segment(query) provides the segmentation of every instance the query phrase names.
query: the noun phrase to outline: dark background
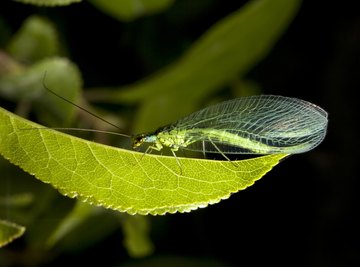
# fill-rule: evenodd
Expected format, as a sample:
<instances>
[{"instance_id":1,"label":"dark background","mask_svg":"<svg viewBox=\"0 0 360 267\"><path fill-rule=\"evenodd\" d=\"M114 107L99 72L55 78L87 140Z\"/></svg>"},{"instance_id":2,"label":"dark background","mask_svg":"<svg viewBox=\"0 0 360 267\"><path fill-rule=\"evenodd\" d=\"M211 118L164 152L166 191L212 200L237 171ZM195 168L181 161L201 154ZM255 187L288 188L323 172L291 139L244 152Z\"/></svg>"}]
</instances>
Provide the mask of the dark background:
<instances>
[{"instance_id":1,"label":"dark background","mask_svg":"<svg viewBox=\"0 0 360 267\"><path fill-rule=\"evenodd\" d=\"M296 18L268 56L248 74L248 78L256 81L266 94L278 94L303 98L319 105L329 112L329 127L327 137L319 147L309 153L293 156L283 162L253 186L218 204L186 214L168 215L164 217L152 217L152 237L156 252L149 259L166 255L212 259L233 266L279 265L298 266L360 266L359 220L355 218L358 211L358 195L359 183L356 173L357 153L360 149L357 134L359 99L356 95L360 85L360 13L355 1L304 1ZM246 1L192 0L179 0L164 13L144 18L128 23L121 23L104 15L86 2L54 10L1 1L0 12L15 32L29 14L37 13L50 17L61 30L71 58L81 69L86 87L129 84L160 69L176 59L195 40L214 23L242 6ZM83 264L101 261L104 266L112 266L128 260L141 263L146 260L130 260L121 244L122 235L120 231L104 241L78 254L64 254L50 265L64 263ZM119 72L127 74L119 77Z\"/></svg>"}]
</instances>

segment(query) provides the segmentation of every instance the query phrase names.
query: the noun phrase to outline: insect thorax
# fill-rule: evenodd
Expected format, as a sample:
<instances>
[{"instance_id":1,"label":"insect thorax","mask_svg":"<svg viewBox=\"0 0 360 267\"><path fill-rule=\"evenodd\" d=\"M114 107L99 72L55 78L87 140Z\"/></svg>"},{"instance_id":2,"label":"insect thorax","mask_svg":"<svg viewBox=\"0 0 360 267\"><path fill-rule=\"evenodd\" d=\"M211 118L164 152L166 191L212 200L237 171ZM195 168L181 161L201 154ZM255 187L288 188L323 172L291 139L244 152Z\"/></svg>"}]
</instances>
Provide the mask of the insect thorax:
<instances>
[{"instance_id":1,"label":"insect thorax","mask_svg":"<svg viewBox=\"0 0 360 267\"><path fill-rule=\"evenodd\" d=\"M164 146L168 147L174 151L176 151L181 147L185 147L188 145L186 141L185 135L182 132L174 130L169 130L171 131L161 131L157 133L157 138L160 143Z\"/></svg>"}]
</instances>

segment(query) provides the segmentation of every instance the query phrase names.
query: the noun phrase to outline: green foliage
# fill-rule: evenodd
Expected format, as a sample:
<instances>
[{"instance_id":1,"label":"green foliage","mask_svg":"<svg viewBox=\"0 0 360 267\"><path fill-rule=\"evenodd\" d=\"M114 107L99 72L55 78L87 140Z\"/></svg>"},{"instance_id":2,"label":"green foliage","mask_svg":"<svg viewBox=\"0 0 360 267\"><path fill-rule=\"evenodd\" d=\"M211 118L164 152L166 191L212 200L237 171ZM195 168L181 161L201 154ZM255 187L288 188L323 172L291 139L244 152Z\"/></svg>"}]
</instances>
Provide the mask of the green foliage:
<instances>
[{"instance_id":1,"label":"green foliage","mask_svg":"<svg viewBox=\"0 0 360 267\"><path fill-rule=\"evenodd\" d=\"M86 202L133 214L160 214L180 212L186 212L218 202L222 199L228 198L230 194L246 188L259 179L275 165L287 155L270 155L248 160L234 162L206 160L187 158L178 158L147 154L111 147L91 142L51 130L23 130L42 127L1 109L0 110L0 152L4 157L44 182L51 184L66 196L78 198Z\"/></svg>"},{"instance_id":2,"label":"green foliage","mask_svg":"<svg viewBox=\"0 0 360 267\"><path fill-rule=\"evenodd\" d=\"M122 216L121 221L125 237L124 242L124 246L128 249L128 253L134 258L143 257L152 253L153 249L154 249L150 239L149 240L150 229L148 221L148 217L142 216Z\"/></svg>"},{"instance_id":3,"label":"green foliage","mask_svg":"<svg viewBox=\"0 0 360 267\"><path fill-rule=\"evenodd\" d=\"M139 216L133 216L89 205L85 202L133 214L158 214L186 212L215 203L253 184L287 155L270 155L242 161L233 162L186 158L177 158L140 153L91 142L51 130L23 130L40 126L0 108L0 155L45 183L49 183L63 194L81 200L77 202L61 196L50 186L41 183L0 159L0 167L3 174L0 178L0 205L0 218L5 217L26 226L27 232L24 238L30 250L44 256L46 251L55 248L65 251L83 250L85 246L75 245L79 243L89 246L114 232L120 225L124 233L124 245L131 257L140 257L150 254L154 249L149 237L149 219ZM0 40L7 43L0 50L0 96L5 103L15 107L14 112L23 117L30 117L44 125L54 127L93 127L104 130L87 114L77 113L82 117L83 125L77 124L74 107L47 92L44 85L64 97L93 111L95 107L89 103L98 101L116 106L125 111L118 114L106 110L100 114L123 128L132 129L136 132L154 129L202 107L205 102L215 102L227 86L249 87L258 90L259 85L244 80L245 74L262 59L266 56L294 17L300 0L252 0L242 8L216 22L175 61L156 73L135 83L109 90L94 90L82 95L83 84L81 72L74 61L65 51L69 51L67 44L57 30L67 24L58 24L58 19L30 16L22 24L19 30L9 37L1 35L12 30L0 31ZM174 0L108 1L91 0L92 4L107 15L122 21L131 21L141 16L163 12L173 4ZM61 0L17 0L20 2L43 6L67 5L79 1ZM24 253L23 261L38 265L39 257L35 257L30 253ZM132 24L128 22L118 26L131 28ZM243 95L235 89L233 95ZM10 188L3 184L17 184ZM88 63L93 64L91 54ZM12 211L8 218L8 209ZM93 49L94 53L102 53Z\"/></svg>"},{"instance_id":4,"label":"green foliage","mask_svg":"<svg viewBox=\"0 0 360 267\"><path fill-rule=\"evenodd\" d=\"M71 101L76 102L78 101L82 80L76 66L64 58L49 58L37 62L29 67L13 74L7 75L0 79L0 91L3 97L8 99L17 101L20 103L24 101L32 103L35 111L40 119L48 125L57 126L65 126L70 124L74 116L74 107L60 99L46 92L43 82L54 91L58 93Z\"/></svg>"},{"instance_id":5,"label":"green foliage","mask_svg":"<svg viewBox=\"0 0 360 267\"><path fill-rule=\"evenodd\" d=\"M0 220L0 248L4 246L9 243L15 239L20 237L25 232L25 228L14 223L8 221L2 220Z\"/></svg>"},{"instance_id":6,"label":"green foliage","mask_svg":"<svg viewBox=\"0 0 360 267\"><path fill-rule=\"evenodd\" d=\"M16 59L22 62L35 62L44 58L59 55L59 42L56 30L53 24L48 20L41 17L35 16L31 16L24 22L22 26L19 30L12 38L7 47L7 51Z\"/></svg>"},{"instance_id":7,"label":"green foliage","mask_svg":"<svg viewBox=\"0 0 360 267\"><path fill-rule=\"evenodd\" d=\"M13 1L21 2L27 4L29 4L41 6L60 6L69 5L69 4L81 2L83 0L15 0Z\"/></svg>"},{"instance_id":8,"label":"green foliage","mask_svg":"<svg viewBox=\"0 0 360 267\"><path fill-rule=\"evenodd\" d=\"M140 103L134 128L135 133L152 130L162 124L171 123L180 117L188 114L195 110L204 99L219 90L238 76L243 76L260 60L266 55L293 18L299 5L299 1L273 0L271 1L251 1L245 6L217 23L191 46L181 58L163 70L141 81L117 90L105 90L90 92L94 101L102 101L120 103ZM177 111L164 113L164 110L175 110Z\"/></svg>"},{"instance_id":9,"label":"green foliage","mask_svg":"<svg viewBox=\"0 0 360 267\"><path fill-rule=\"evenodd\" d=\"M152 14L163 10L172 4L175 0L124 0L120 1L106 0L90 0L90 2L105 13L119 20L124 21L128 21L133 20L143 15L148 14Z\"/></svg>"}]
</instances>

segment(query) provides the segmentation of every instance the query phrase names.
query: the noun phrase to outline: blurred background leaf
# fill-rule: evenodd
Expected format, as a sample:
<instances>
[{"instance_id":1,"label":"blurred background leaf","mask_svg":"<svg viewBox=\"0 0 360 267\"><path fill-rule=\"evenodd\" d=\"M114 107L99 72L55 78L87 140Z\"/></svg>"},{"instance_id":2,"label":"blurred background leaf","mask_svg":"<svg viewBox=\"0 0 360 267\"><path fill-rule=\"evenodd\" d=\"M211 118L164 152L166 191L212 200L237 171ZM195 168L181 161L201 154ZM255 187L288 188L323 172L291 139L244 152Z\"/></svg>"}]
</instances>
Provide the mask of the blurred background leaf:
<instances>
[{"instance_id":1,"label":"blurred background leaf","mask_svg":"<svg viewBox=\"0 0 360 267\"><path fill-rule=\"evenodd\" d=\"M127 249L128 252L131 257L138 258L144 257L149 255L153 253L154 248L152 243L150 239L150 226L148 217L138 215L134 216L125 214L120 216L120 220L122 224L122 228L124 232L124 245Z\"/></svg>"},{"instance_id":2,"label":"blurred background leaf","mask_svg":"<svg viewBox=\"0 0 360 267\"><path fill-rule=\"evenodd\" d=\"M38 16L31 16L25 20L21 28L17 32L11 39L8 43L6 50L15 59L21 62L32 63L45 58L48 57L59 55L60 44L55 27L49 20Z\"/></svg>"},{"instance_id":3,"label":"blurred background leaf","mask_svg":"<svg viewBox=\"0 0 360 267\"><path fill-rule=\"evenodd\" d=\"M237 77L244 75L262 58L266 55L279 37L290 23L297 11L300 1L296 0L267 0L263 1L251 1L243 7L214 25L189 48L182 58L158 73L132 85L110 91L102 90L87 93L91 100L120 103L135 102L140 103L136 118L136 122L133 127L135 133L154 130L161 125L167 124L193 111L210 96L224 87ZM167 110L173 110L173 112L163 112Z\"/></svg>"},{"instance_id":4,"label":"blurred background leaf","mask_svg":"<svg viewBox=\"0 0 360 267\"><path fill-rule=\"evenodd\" d=\"M73 106L68 103L49 93L45 90L45 86L49 88L53 91L59 93L64 97L73 102L78 102L82 80L79 71L75 65L64 58L51 58L42 60L36 63L13 74L9 74L0 78L0 94L6 99L18 101L18 113L26 116L31 107L35 113L36 112L38 119L45 124L51 126L70 126L73 119L75 111Z\"/></svg>"},{"instance_id":5,"label":"blurred background leaf","mask_svg":"<svg viewBox=\"0 0 360 267\"><path fill-rule=\"evenodd\" d=\"M48 7L54 6L58 6L69 5L69 4L81 2L83 0L14 0L12 1L22 2L22 3L35 5L42 6L50 6Z\"/></svg>"},{"instance_id":6,"label":"blurred background leaf","mask_svg":"<svg viewBox=\"0 0 360 267\"><path fill-rule=\"evenodd\" d=\"M58 36L57 31L52 23L47 19L37 16L30 16L22 25L18 31L9 40L4 52L0 52L1 63L0 72L0 95L7 99L18 102L17 112L26 117L32 108L36 112L39 120L50 126L69 126L74 118L74 106L70 105L62 100L46 92L45 86L58 93L73 102L79 102L80 92L82 85L82 80L79 71L75 65L66 58L60 58L62 48Z\"/></svg>"},{"instance_id":7,"label":"blurred background leaf","mask_svg":"<svg viewBox=\"0 0 360 267\"><path fill-rule=\"evenodd\" d=\"M9 243L15 239L20 237L25 231L25 228L14 223L8 221L2 220L0 220L0 248L4 246Z\"/></svg>"},{"instance_id":8,"label":"blurred background leaf","mask_svg":"<svg viewBox=\"0 0 360 267\"><path fill-rule=\"evenodd\" d=\"M175 0L124 0L120 1L106 0L89 0L92 4L105 13L110 16L121 21L130 21L135 19L141 16L146 15L157 13L162 11L172 4Z\"/></svg>"}]
</instances>

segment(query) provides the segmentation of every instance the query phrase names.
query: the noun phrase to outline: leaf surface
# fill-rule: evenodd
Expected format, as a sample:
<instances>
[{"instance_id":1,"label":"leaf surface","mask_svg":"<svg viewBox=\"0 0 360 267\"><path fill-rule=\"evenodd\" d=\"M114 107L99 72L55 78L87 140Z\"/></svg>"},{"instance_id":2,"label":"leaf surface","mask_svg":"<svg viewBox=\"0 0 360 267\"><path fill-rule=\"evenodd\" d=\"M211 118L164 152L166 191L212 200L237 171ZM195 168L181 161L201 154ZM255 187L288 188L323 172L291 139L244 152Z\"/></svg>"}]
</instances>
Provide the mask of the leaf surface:
<instances>
[{"instance_id":1,"label":"leaf surface","mask_svg":"<svg viewBox=\"0 0 360 267\"><path fill-rule=\"evenodd\" d=\"M227 198L232 194L249 186L264 175L283 158L286 154L269 155L247 160L230 162L189 158L178 158L141 153L108 146L92 142L52 130L41 129L25 130L24 129L42 127L0 108L0 152L2 156L44 182L49 183L65 195L78 198L90 203L132 214L160 214L180 212L186 212L215 203Z\"/></svg>"},{"instance_id":2,"label":"leaf surface","mask_svg":"<svg viewBox=\"0 0 360 267\"><path fill-rule=\"evenodd\" d=\"M24 227L8 221L2 220L0 220L0 248L6 245L11 242L15 239L19 237L24 233L25 229Z\"/></svg>"}]
</instances>

